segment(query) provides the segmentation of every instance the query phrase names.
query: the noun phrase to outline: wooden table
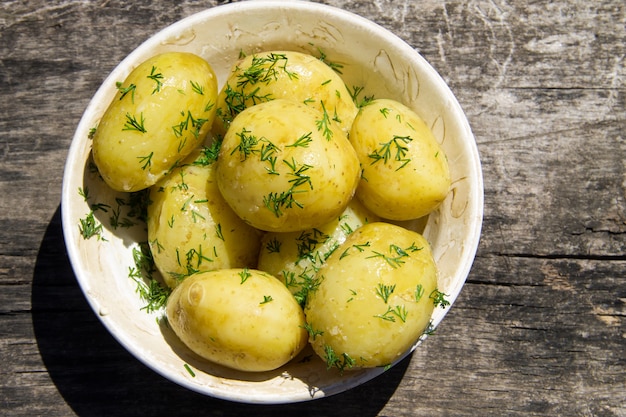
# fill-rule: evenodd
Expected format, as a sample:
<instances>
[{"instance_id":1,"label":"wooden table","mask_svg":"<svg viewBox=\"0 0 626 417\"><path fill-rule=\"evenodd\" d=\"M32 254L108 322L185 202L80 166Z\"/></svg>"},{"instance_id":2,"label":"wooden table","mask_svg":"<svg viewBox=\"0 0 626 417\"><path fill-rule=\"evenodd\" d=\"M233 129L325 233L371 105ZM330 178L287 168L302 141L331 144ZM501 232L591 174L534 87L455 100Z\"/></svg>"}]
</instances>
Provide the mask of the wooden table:
<instances>
[{"instance_id":1,"label":"wooden table","mask_svg":"<svg viewBox=\"0 0 626 417\"><path fill-rule=\"evenodd\" d=\"M66 255L60 221L60 199L63 168L73 132L91 96L115 65L151 34L184 17L224 1L106 1L33 0L0 2L0 405L0 416L194 416L198 415L397 416L626 416L626 34L626 6L622 0L468 1L331 0L323 1L369 18L396 33L421 52L451 86L470 120L481 153L485 184L484 232L474 266L459 298L435 334L410 357L379 378L344 394L303 404L264 407L225 402L192 393L160 377L133 358L105 330L83 297Z\"/></svg>"}]
</instances>

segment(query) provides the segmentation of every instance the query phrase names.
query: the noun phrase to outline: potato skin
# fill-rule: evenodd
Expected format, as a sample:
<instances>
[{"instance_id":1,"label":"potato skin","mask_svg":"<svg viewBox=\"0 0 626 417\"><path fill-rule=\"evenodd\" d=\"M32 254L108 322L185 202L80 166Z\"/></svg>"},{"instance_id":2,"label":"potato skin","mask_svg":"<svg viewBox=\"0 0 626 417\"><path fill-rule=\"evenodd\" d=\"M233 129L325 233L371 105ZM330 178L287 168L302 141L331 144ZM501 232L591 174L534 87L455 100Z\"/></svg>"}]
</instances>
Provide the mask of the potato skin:
<instances>
[{"instance_id":1,"label":"potato skin","mask_svg":"<svg viewBox=\"0 0 626 417\"><path fill-rule=\"evenodd\" d=\"M219 192L215 179L214 164L207 162L203 151L195 150L187 159L185 164L177 168L150 189L150 197L151 203L148 207L147 225L148 229L148 240L155 263L169 288L173 288L188 275L201 271L232 268L255 267L260 246L261 233L244 222L232 211Z\"/></svg>"},{"instance_id":2,"label":"potato skin","mask_svg":"<svg viewBox=\"0 0 626 417\"><path fill-rule=\"evenodd\" d=\"M119 94L114 98L98 124L93 139L93 153L94 161L106 183L115 190L129 192L139 191L153 185L203 141L212 125L216 110L217 90L217 80L212 68L204 59L191 53L169 52L149 58L132 71L123 83L118 85Z\"/></svg>"},{"instance_id":3,"label":"potato skin","mask_svg":"<svg viewBox=\"0 0 626 417\"><path fill-rule=\"evenodd\" d=\"M309 289L315 285L315 275L328 258L346 239L349 235L366 223L380 221L378 217L370 212L356 199L352 199L347 208L337 217L330 222L317 227L300 231L284 233L272 232L265 233L261 241L258 263L258 269L268 272L282 281L301 304L304 304Z\"/></svg>"},{"instance_id":4,"label":"potato skin","mask_svg":"<svg viewBox=\"0 0 626 417\"><path fill-rule=\"evenodd\" d=\"M360 167L354 150L345 136L339 129L331 125L327 130L318 126L322 116L305 105L287 99L278 99L247 108L234 119L222 143L216 165L217 184L224 198L239 216L254 227L264 231L287 232L306 229L329 222L343 211L353 197L360 174Z\"/></svg>"},{"instance_id":5,"label":"potato skin","mask_svg":"<svg viewBox=\"0 0 626 417\"><path fill-rule=\"evenodd\" d=\"M214 128L215 133L223 136L236 115L250 106L276 99L288 99L303 103L321 113L325 111L331 116L331 123L336 124L347 135L358 110L344 82L336 72L320 59L305 53L281 50L262 52L244 57L233 65L231 72L218 96L218 105Z\"/></svg>"},{"instance_id":6,"label":"potato skin","mask_svg":"<svg viewBox=\"0 0 626 417\"><path fill-rule=\"evenodd\" d=\"M309 340L314 350L329 366L341 369L378 367L391 364L412 346L428 327L435 304L430 297L437 288L437 271L428 242L418 233L387 223L378 222L366 224L349 236L339 249L334 252L319 271L317 288L309 293L305 309L307 324L310 334Z\"/></svg>"},{"instance_id":7,"label":"potato skin","mask_svg":"<svg viewBox=\"0 0 626 417\"><path fill-rule=\"evenodd\" d=\"M239 269L227 269L199 273L189 277L174 289L168 300L166 311L169 324L181 341L194 352L203 358L228 367L244 371L258 372L276 369L295 357L307 344L307 333L304 329L304 318L302 310L286 287L269 274L257 270Z\"/></svg>"},{"instance_id":8,"label":"potato skin","mask_svg":"<svg viewBox=\"0 0 626 417\"><path fill-rule=\"evenodd\" d=\"M378 99L361 108L352 126L349 138L357 153L363 172L356 194L366 207L379 216L391 220L407 220L419 218L428 214L439 206L449 192L451 180L447 158L429 128L421 118L408 107L396 101L387 99Z\"/></svg>"}]
</instances>

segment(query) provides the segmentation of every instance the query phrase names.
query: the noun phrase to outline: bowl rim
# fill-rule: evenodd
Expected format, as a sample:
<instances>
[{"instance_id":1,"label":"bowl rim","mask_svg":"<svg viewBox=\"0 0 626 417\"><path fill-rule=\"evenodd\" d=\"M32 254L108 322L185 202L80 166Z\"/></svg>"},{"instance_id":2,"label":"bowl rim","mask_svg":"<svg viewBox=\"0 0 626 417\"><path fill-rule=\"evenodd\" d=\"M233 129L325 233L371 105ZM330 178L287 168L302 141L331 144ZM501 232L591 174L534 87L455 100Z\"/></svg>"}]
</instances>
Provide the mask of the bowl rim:
<instances>
[{"instance_id":1,"label":"bowl rim","mask_svg":"<svg viewBox=\"0 0 626 417\"><path fill-rule=\"evenodd\" d=\"M354 379L348 387L330 387L318 395L312 396L303 395L297 398L285 398L280 394L276 396L240 394L218 390L192 383L187 378L167 372L148 360L143 351L115 329L115 323L97 311L99 307L89 294L89 286L82 274L82 265L81 254L73 243L73 236L69 230L76 227L76 220L69 208L71 202L69 195L74 192L70 174L84 163L79 157L84 150L84 132L91 128L87 124L92 120L89 115L96 106L101 105L106 94L105 85L114 83L131 63L140 61L142 56L155 47L161 40L177 34L183 28L201 23L207 19L235 13L243 13L271 7L309 13L332 13L336 19L350 22L361 29L373 32L407 54L410 59L420 64L438 84L437 87L446 92L450 107L468 138L473 138L473 143L467 144L467 148L472 154L469 159L474 163L468 166L474 179L472 185L474 189L468 210L471 210L471 230L463 244L467 246L461 269L456 273L463 277L454 293L448 296L448 300L453 304L465 282L472 266L478 247L482 226L484 196L482 170L477 146L466 117L459 103L447 84L428 62L414 49L398 36L378 24L352 12L333 6L298 0L254 0L215 6L195 13L177 21L154 33L118 63L102 83L86 107L73 136L65 165L62 189L61 214L66 249L79 285L90 306L106 329L125 349L146 366L167 379L193 391L213 397L237 402L275 404L300 402L334 395L355 387L372 379L384 372L382 368L375 368ZM432 321L435 328L449 310L449 308ZM396 364L414 351L414 347L399 358Z\"/></svg>"}]
</instances>

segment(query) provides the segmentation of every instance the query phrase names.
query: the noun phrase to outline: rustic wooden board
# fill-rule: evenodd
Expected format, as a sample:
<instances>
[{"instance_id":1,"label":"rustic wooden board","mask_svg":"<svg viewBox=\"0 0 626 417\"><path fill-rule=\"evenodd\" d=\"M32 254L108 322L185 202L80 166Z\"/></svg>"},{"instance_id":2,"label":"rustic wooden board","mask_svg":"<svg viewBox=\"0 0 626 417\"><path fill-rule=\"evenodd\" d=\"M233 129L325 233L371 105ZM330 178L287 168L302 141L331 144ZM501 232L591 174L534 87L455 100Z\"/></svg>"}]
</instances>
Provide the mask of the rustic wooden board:
<instances>
[{"instance_id":1,"label":"rustic wooden board","mask_svg":"<svg viewBox=\"0 0 626 417\"><path fill-rule=\"evenodd\" d=\"M0 3L0 336L0 415L15 416L263 415L500 416L626 416L626 105L625 101L626 7L620 0L577 1L462 1L330 0L322 2L358 13L395 32L420 52L445 78L469 117L481 154L485 183L485 214L482 239L473 270L458 300L437 331L409 358L377 379L344 394L305 404L264 407L229 403L189 392L160 377L130 356L102 326L81 294L66 255L60 224L60 197L63 166L75 127L92 94L115 65L151 34L183 17L223 2L107 1L33 1Z\"/></svg>"}]
</instances>

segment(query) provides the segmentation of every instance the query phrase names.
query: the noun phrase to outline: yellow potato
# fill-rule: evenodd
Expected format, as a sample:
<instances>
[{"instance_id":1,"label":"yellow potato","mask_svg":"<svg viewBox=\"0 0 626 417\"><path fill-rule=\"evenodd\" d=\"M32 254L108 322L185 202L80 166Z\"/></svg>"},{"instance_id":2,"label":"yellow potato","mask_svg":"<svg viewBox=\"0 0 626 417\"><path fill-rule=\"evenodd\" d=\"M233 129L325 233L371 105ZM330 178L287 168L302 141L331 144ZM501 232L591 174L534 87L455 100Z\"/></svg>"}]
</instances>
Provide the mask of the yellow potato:
<instances>
[{"instance_id":1,"label":"yellow potato","mask_svg":"<svg viewBox=\"0 0 626 417\"><path fill-rule=\"evenodd\" d=\"M401 103L387 99L378 99L361 108L352 126L349 138L357 153L363 172L356 194L366 207L379 216L392 220L406 220L419 218L428 214L439 206L449 192L451 180L446 156L427 125L416 113Z\"/></svg>"},{"instance_id":2,"label":"yellow potato","mask_svg":"<svg viewBox=\"0 0 626 417\"><path fill-rule=\"evenodd\" d=\"M284 233L268 232L262 238L258 262L258 269L268 272L281 280L302 305L305 301L309 289L315 285L315 275L327 259L346 239L353 232L366 223L378 221L378 217L369 212L357 199L353 199L341 215L330 222L320 226L302 231Z\"/></svg>"},{"instance_id":3,"label":"yellow potato","mask_svg":"<svg viewBox=\"0 0 626 417\"><path fill-rule=\"evenodd\" d=\"M169 324L184 344L201 357L228 367L244 371L266 371L278 368L296 356L307 345L307 333L304 327L304 318L302 310L286 287L269 274L257 270L239 269L229 269L199 273L189 277L173 290L168 300L166 311Z\"/></svg>"},{"instance_id":4,"label":"yellow potato","mask_svg":"<svg viewBox=\"0 0 626 417\"><path fill-rule=\"evenodd\" d=\"M234 65L230 74L219 94L217 114L215 121L214 132L223 136L235 116L246 108L267 101L281 98L295 100L328 115L329 123L336 124L347 134L357 112L357 108L341 77L329 66L321 60L308 54L288 51L268 51L244 57Z\"/></svg>"},{"instance_id":5,"label":"yellow potato","mask_svg":"<svg viewBox=\"0 0 626 417\"><path fill-rule=\"evenodd\" d=\"M260 233L240 219L223 199L217 187L214 176L214 165L204 152L196 150L188 158L188 163L174 170L166 177L150 189L150 198L152 202L148 207L147 225L148 229L148 240L155 263L169 287L173 288L187 276L200 271L240 267L255 267L260 246Z\"/></svg>"},{"instance_id":6,"label":"yellow potato","mask_svg":"<svg viewBox=\"0 0 626 417\"><path fill-rule=\"evenodd\" d=\"M119 91L99 122L93 138L93 153L94 161L106 183L115 190L130 192L142 190L154 184L201 143L211 128L216 111L217 85L216 77L210 65L200 57L189 53L170 52L155 56L142 63L130 73L124 82L118 84Z\"/></svg>"},{"instance_id":7,"label":"yellow potato","mask_svg":"<svg viewBox=\"0 0 626 417\"><path fill-rule=\"evenodd\" d=\"M224 198L239 216L254 227L266 231L286 232L306 229L327 223L340 214L352 199L360 174L359 164L354 150L345 136L337 127L330 125L327 132L320 122L323 118L320 113L294 101L278 99L247 108L236 117L223 140L216 165L217 184Z\"/></svg>"},{"instance_id":8,"label":"yellow potato","mask_svg":"<svg viewBox=\"0 0 626 417\"><path fill-rule=\"evenodd\" d=\"M386 366L394 362L415 343L427 328L436 304L446 305L437 289L437 271L428 242L418 233L387 223L378 222L366 224L350 235L342 245L330 256L317 274L318 284L315 290L309 291L305 311L309 340L315 352L327 362L327 366L343 369Z\"/></svg>"}]
</instances>

